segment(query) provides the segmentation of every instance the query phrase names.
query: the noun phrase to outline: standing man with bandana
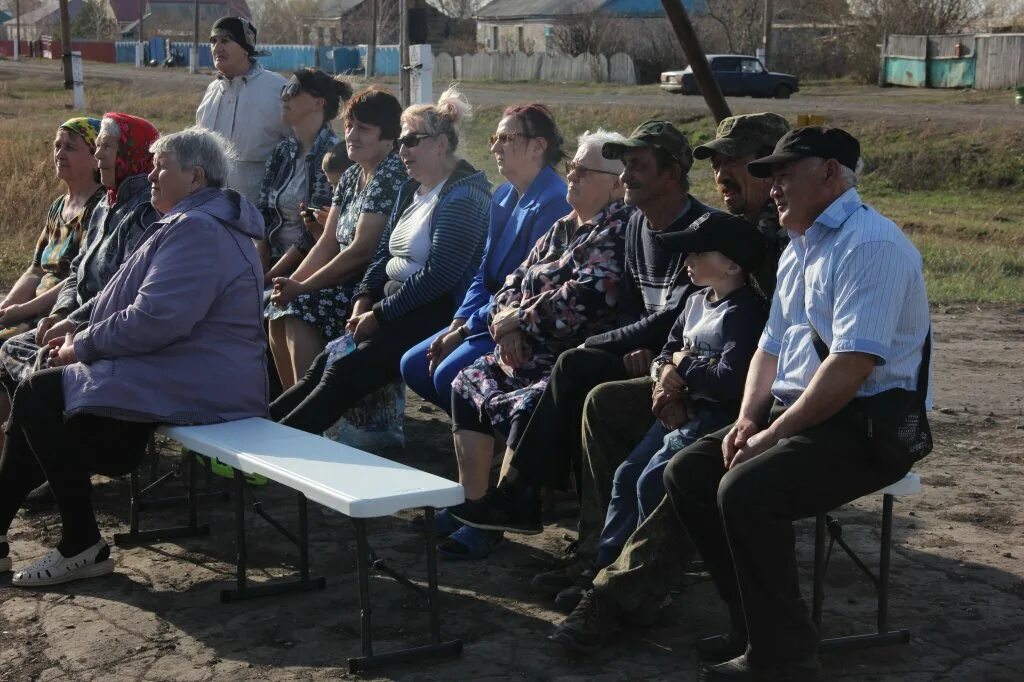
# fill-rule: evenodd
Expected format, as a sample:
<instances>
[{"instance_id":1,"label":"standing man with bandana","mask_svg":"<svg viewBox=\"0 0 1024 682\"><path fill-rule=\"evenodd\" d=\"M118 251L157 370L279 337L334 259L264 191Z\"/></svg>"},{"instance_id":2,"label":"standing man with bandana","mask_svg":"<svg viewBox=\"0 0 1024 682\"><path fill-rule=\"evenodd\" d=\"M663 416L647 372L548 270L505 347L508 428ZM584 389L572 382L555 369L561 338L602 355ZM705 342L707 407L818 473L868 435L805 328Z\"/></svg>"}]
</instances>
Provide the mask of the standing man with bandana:
<instances>
[{"instance_id":1,"label":"standing man with bandana","mask_svg":"<svg viewBox=\"0 0 1024 682\"><path fill-rule=\"evenodd\" d=\"M249 20L239 17L223 17L215 22L211 30L210 41L214 65L218 72L217 77L208 87L196 115L197 125L220 133L232 142L238 152L238 159L228 178L227 185L256 203L267 160L278 142L290 135L290 128L282 121L280 93L288 81L279 74L264 69L254 58L262 54L256 50L256 28Z\"/></svg>"}]
</instances>

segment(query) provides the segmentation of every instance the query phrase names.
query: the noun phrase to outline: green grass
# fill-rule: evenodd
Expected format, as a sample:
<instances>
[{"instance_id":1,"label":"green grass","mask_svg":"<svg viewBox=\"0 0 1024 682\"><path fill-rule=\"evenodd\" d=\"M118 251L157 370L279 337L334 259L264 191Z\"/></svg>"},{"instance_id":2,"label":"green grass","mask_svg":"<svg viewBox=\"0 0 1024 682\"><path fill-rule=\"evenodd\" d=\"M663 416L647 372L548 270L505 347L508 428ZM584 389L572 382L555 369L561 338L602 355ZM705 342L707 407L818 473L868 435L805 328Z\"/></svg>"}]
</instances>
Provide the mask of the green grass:
<instances>
[{"instance_id":1,"label":"green grass","mask_svg":"<svg viewBox=\"0 0 1024 682\"><path fill-rule=\"evenodd\" d=\"M861 182L862 197L904 228L922 253L931 299L937 303L966 302L1024 303L1024 130L1010 120L1004 129L937 130L914 117L911 103L904 121L874 122L852 130L861 140L867 170ZM18 79L0 83L0 178L0 266L0 285L9 286L25 266L47 208L61 188L53 176L49 150L55 126L72 114L64 109L69 96L54 79ZM693 146L713 137L715 126L710 116L688 115L683 118L668 100L662 107L554 106L554 111L570 150L582 131L602 127L627 133L645 118L664 118L673 121L689 135ZM143 96L116 83L100 80L89 89L89 110L94 116L110 110L122 110L151 119L161 131L174 131L191 124L202 92L178 92ZM479 107L464 132L462 154L496 183L500 182L486 141L500 118L500 106ZM510 99L543 98L553 91L593 94L620 92L621 85L516 85ZM692 193L715 206L718 202L708 165L698 161L691 172ZM837 94L858 89L840 82L813 86L813 90ZM941 94L947 98L974 97L968 93ZM508 91L508 83L485 86Z\"/></svg>"}]
</instances>

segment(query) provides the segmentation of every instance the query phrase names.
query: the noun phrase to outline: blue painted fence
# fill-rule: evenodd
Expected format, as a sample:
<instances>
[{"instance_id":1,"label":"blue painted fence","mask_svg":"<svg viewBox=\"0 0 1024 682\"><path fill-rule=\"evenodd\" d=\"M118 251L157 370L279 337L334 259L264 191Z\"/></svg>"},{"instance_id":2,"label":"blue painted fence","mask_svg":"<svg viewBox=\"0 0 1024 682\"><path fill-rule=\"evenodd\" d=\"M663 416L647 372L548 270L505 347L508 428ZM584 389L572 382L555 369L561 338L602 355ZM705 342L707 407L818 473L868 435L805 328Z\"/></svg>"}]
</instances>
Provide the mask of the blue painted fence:
<instances>
[{"instance_id":1,"label":"blue painted fence","mask_svg":"<svg viewBox=\"0 0 1024 682\"><path fill-rule=\"evenodd\" d=\"M260 45L261 49L265 49L272 54L256 58L268 70L288 72L317 65L317 47L308 45ZM366 64L367 46L329 46L319 48L319 67L330 73L350 73L363 71ZM376 58L376 74L382 76L396 76L399 72L399 55L397 46L378 46ZM162 38L152 38L145 45L145 59L162 63L168 53L167 41ZM135 63L135 41L117 41L115 45L116 62L121 63ZM199 67L213 68L212 55L208 44L200 43ZM180 52L188 65L191 42L172 42L169 47Z\"/></svg>"}]
</instances>

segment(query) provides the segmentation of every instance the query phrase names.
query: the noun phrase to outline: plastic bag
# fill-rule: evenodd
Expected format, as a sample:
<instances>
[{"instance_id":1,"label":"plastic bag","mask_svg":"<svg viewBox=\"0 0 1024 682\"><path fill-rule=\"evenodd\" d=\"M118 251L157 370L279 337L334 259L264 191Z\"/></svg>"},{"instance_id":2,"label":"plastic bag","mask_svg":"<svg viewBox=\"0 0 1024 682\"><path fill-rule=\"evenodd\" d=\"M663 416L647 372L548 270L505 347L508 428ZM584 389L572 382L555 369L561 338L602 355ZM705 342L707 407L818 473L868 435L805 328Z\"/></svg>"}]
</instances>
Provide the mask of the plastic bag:
<instances>
[{"instance_id":1,"label":"plastic bag","mask_svg":"<svg viewBox=\"0 0 1024 682\"><path fill-rule=\"evenodd\" d=\"M355 406L347 410L340 419L323 434L327 439L361 449L373 451L389 447L404 447L404 431L405 391L404 383L399 381L380 388L367 396ZM325 350L328 354L327 367L356 350L356 344L351 334L346 334L329 342Z\"/></svg>"}]
</instances>

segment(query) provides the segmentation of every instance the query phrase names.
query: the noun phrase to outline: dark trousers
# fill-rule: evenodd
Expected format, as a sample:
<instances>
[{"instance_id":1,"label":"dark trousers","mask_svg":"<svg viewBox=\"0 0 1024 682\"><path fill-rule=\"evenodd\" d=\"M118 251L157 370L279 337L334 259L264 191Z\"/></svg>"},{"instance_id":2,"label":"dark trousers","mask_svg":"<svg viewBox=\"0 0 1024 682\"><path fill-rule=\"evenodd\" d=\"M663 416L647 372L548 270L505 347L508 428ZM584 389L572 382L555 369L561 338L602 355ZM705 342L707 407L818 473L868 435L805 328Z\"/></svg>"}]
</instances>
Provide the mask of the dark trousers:
<instances>
[{"instance_id":1,"label":"dark trousers","mask_svg":"<svg viewBox=\"0 0 1024 682\"><path fill-rule=\"evenodd\" d=\"M63 367L38 371L19 385L14 394L11 415L6 427L7 438L0 459L0 533L6 533L26 496L43 481L49 481L62 518L62 540L58 547L65 556L76 554L99 540L100 536L91 502L91 472L117 477L133 471L144 454L146 444L156 425L81 414L64 421Z\"/></svg>"},{"instance_id":2,"label":"dark trousers","mask_svg":"<svg viewBox=\"0 0 1024 682\"><path fill-rule=\"evenodd\" d=\"M729 427L706 437L676 455L665 470L665 488L670 501L711 574L718 591L728 606L734 630L748 634L748 657L754 665L795 662L815 653L819 638L799 589L793 520L822 514L901 479L913 463L900 445L878 435L869 440L866 420L846 410L792 438L785 439L759 456L725 471L721 446ZM772 413L775 418L783 411L777 407Z\"/></svg>"},{"instance_id":3,"label":"dark trousers","mask_svg":"<svg viewBox=\"0 0 1024 682\"><path fill-rule=\"evenodd\" d=\"M524 431L510 463L519 475L535 486L546 486L564 489L567 485L569 470L575 470L578 481L581 456L581 428L584 406L588 393L599 384L628 378L621 356L597 349L574 348L560 354L555 364L548 383Z\"/></svg>"},{"instance_id":4,"label":"dark trousers","mask_svg":"<svg viewBox=\"0 0 1024 682\"><path fill-rule=\"evenodd\" d=\"M326 351L320 354L302 379L270 404L270 416L274 421L311 433L322 433L338 420L344 413L373 391L401 379L400 360L408 349L451 319L452 305L450 297L446 296L421 307L379 329L374 336L360 343L352 353L327 366L328 355Z\"/></svg>"}]
</instances>

